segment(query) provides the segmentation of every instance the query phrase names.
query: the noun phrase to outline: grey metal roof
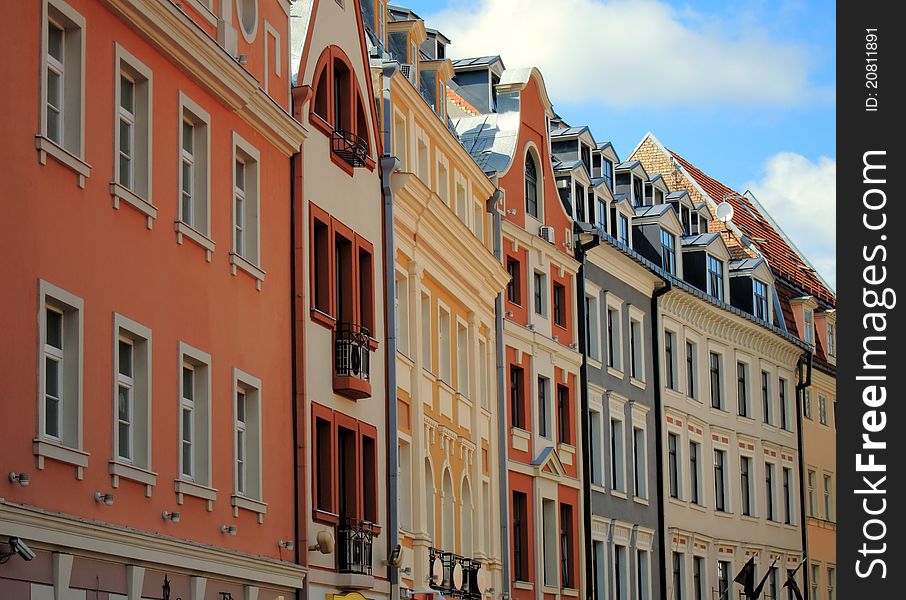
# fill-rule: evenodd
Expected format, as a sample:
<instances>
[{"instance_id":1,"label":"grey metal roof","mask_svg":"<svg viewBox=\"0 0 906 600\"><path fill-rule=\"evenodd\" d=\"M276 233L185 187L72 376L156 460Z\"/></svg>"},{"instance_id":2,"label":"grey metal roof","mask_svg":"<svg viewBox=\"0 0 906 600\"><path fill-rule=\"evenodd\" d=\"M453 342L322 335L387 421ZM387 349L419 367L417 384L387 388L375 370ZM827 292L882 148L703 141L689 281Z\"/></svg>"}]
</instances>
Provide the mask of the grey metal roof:
<instances>
[{"instance_id":1,"label":"grey metal roof","mask_svg":"<svg viewBox=\"0 0 906 600\"><path fill-rule=\"evenodd\" d=\"M462 145L485 173L504 173L509 167L515 154L519 125L519 113L515 111L503 113L493 113L470 117L465 117L451 120Z\"/></svg>"},{"instance_id":2,"label":"grey metal roof","mask_svg":"<svg viewBox=\"0 0 906 600\"><path fill-rule=\"evenodd\" d=\"M638 166L641 166L641 162L638 160L632 160L628 161L624 161L616 166L616 170L630 170Z\"/></svg>"},{"instance_id":3,"label":"grey metal roof","mask_svg":"<svg viewBox=\"0 0 906 600\"><path fill-rule=\"evenodd\" d=\"M659 217L666 213L669 210L674 210L669 204L657 204L659 205L639 206L634 208L635 216L638 217Z\"/></svg>"},{"instance_id":4,"label":"grey metal roof","mask_svg":"<svg viewBox=\"0 0 906 600\"><path fill-rule=\"evenodd\" d=\"M720 238L721 233L715 232L710 232L708 233L691 235L682 237L682 246L689 247L707 246L714 242L716 238Z\"/></svg>"},{"instance_id":5,"label":"grey metal roof","mask_svg":"<svg viewBox=\"0 0 906 600\"><path fill-rule=\"evenodd\" d=\"M577 137L581 135L584 131L590 131L587 126L579 126L573 127L562 128L554 130L550 133L551 138L560 137Z\"/></svg>"},{"instance_id":6,"label":"grey metal roof","mask_svg":"<svg viewBox=\"0 0 906 600\"><path fill-rule=\"evenodd\" d=\"M608 141L604 141L597 144L597 150L602 151L603 151L609 148L613 148L612 142Z\"/></svg>"},{"instance_id":7,"label":"grey metal roof","mask_svg":"<svg viewBox=\"0 0 906 600\"><path fill-rule=\"evenodd\" d=\"M388 11L391 17L394 21L417 20L422 20L419 16L410 9L406 7L392 5L388 5Z\"/></svg>"},{"instance_id":8,"label":"grey metal roof","mask_svg":"<svg viewBox=\"0 0 906 600\"><path fill-rule=\"evenodd\" d=\"M748 271L753 270L766 261L762 257L754 258L736 259L729 261L729 269L732 271Z\"/></svg>"},{"instance_id":9,"label":"grey metal roof","mask_svg":"<svg viewBox=\"0 0 906 600\"><path fill-rule=\"evenodd\" d=\"M689 197L688 191L684 190L679 190L670 192L666 195L667 200L678 200L685 196Z\"/></svg>"},{"instance_id":10,"label":"grey metal roof","mask_svg":"<svg viewBox=\"0 0 906 600\"><path fill-rule=\"evenodd\" d=\"M452 60L452 62L454 69L463 69L475 67L489 66L497 62L504 63L499 55L494 55L492 56L488 56L465 58Z\"/></svg>"},{"instance_id":11,"label":"grey metal roof","mask_svg":"<svg viewBox=\"0 0 906 600\"><path fill-rule=\"evenodd\" d=\"M557 159L554 164L554 171L572 171L581 168L585 167L584 163L580 160L574 160L562 161Z\"/></svg>"}]
</instances>

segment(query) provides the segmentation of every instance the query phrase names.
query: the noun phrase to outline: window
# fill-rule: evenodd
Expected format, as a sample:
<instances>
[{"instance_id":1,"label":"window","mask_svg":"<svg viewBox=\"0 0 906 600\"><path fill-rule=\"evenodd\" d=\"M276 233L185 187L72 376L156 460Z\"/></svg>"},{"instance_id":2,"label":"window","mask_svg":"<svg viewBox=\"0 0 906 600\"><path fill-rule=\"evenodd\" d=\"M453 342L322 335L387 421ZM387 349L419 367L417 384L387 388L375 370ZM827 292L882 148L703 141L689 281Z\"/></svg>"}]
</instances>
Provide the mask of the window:
<instances>
[{"instance_id":1,"label":"window","mask_svg":"<svg viewBox=\"0 0 906 600\"><path fill-rule=\"evenodd\" d=\"M711 407L718 409L723 410L724 408L721 390L722 384L722 367L722 356L714 352L710 352L710 377Z\"/></svg>"},{"instance_id":2,"label":"window","mask_svg":"<svg viewBox=\"0 0 906 600\"><path fill-rule=\"evenodd\" d=\"M738 415L749 418L750 414L748 392L748 367L745 363L737 362L737 387Z\"/></svg>"},{"instance_id":3,"label":"window","mask_svg":"<svg viewBox=\"0 0 906 600\"><path fill-rule=\"evenodd\" d=\"M151 203L151 126L152 104L152 82L151 71L117 43L115 49L117 69L114 87L116 96L116 109L115 146L117 150L114 179L116 184L138 196L147 203ZM127 195L114 191L117 197L126 199L132 204L138 204Z\"/></svg>"},{"instance_id":4,"label":"window","mask_svg":"<svg viewBox=\"0 0 906 600\"><path fill-rule=\"evenodd\" d=\"M790 430L789 415L789 408L787 400L787 381L783 378L779 378L778 387L780 402L780 410L781 428L785 430Z\"/></svg>"},{"instance_id":5,"label":"window","mask_svg":"<svg viewBox=\"0 0 906 600\"><path fill-rule=\"evenodd\" d=\"M807 484L808 506L808 516L819 517L818 513L816 493L816 471L809 469L807 472Z\"/></svg>"},{"instance_id":6,"label":"window","mask_svg":"<svg viewBox=\"0 0 906 600\"><path fill-rule=\"evenodd\" d=\"M826 350L828 355L832 357L836 356L835 329L835 325L829 321L826 326L826 332L827 346Z\"/></svg>"},{"instance_id":7,"label":"window","mask_svg":"<svg viewBox=\"0 0 906 600\"><path fill-rule=\"evenodd\" d=\"M548 398L549 390L549 379L540 375L537 379L538 418L539 426L539 434L543 437L550 437L548 421L549 417L549 402Z\"/></svg>"},{"instance_id":8,"label":"window","mask_svg":"<svg viewBox=\"0 0 906 600\"><path fill-rule=\"evenodd\" d=\"M730 570L731 566L729 561L718 561L718 588L719 600L730 600Z\"/></svg>"},{"instance_id":9,"label":"window","mask_svg":"<svg viewBox=\"0 0 906 600\"><path fill-rule=\"evenodd\" d=\"M740 460L741 499L741 506L742 514L746 516L753 516L752 503L752 480L751 465L752 461L750 457L743 456Z\"/></svg>"},{"instance_id":10,"label":"window","mask_svg":"<svg viewBox=\"0 0 906 600\"><path fill-rule=\"evenodd\" d=\"M557 384L557 405L558 427L558 442L561 444L572 444L571 429L571 404L569 396L569 390L568 386Z\"/></svg>"},{"instance_id":11,"label":"window","mask_svg":"<svg viewBox=\"0 0 906 600\"><path fill-rule=\"evenodd\" d=\"M835 600L836 598L835 592L836 586L835 567L827 567L827 600Z\"/></svg>"},{"instance_id":12,"label":"window","mask_svg":"<svg viewBox=\"0 0 906 600\"><path fill-rule=\"evenodd\" d=\"M211 356L180 341L180 426L179 430L180 448L180 479L209 489L211 483L211 424L210 395L211 383L210 368Z\"/></svg>"},{"instance_id":13,"label":"window","mask_svg":"<svg viewBox=\"0 0 906 600\"><path fill-rule=\"evenodd\" d=\"M697 347L695 343L686 341L686 364L687 392L688 396L694 399L698 399L697 382Z\"/></svg>"},{"instance_id":14,"label":"window","mask_svg":"<svg viewBox=\"0 0 906 600\"><path fill-rule=\"evenodd\" d=\"M209 167L210 145L210 117L208 113L182 93L180 93L180 151L179 190L180 194L179 221L204 236L210 236L210 171ZM192 234L183 228L178 228L181 233ZM208 244L209 251L213 251L213 244Z\"/></svg>"},{"instance_id":15,"label":"window","mask_svg":"<svg viewBox=\"0 0 906 600\"><path fill-rule=\"evenodd\" d=\"M672 573L673 593L671 597L677 600L682 600L685 598L684 579L683 566L684 558L682 554L678 552L672 552Z\"/></svg>"},{"instance_id":16,"label":"window","mask_svg":"<svg viewBox=\"0 0 906 600\"><path fill-rule=\"evenodd\" d=\"M634 484L633 491L635 496L639 498L647 498L647 470L646 455L645 432L642 428L633 427L633 438Z\"/></svg>"},{"instance_id":17,"label":"window","mask_svg":"<svg viewBox=\"0 0 906 600\"><path fill-rule=\"evenodd\" d=\"M726 451L722 450L714 450L714 473L715 495L715 507L717 511L724 512L729 512L727 504L726 483L725 465L726 463Z\"/></svg>"},{"instance_id":18,"label":"window","mask_svg":"<svg viewBox=\"0 0 906 600\"><path fill-rule=\"evenodd\" d=\"M643 550L637 550L637 578L638 600L650 600L650 555L649 551Z\"/></svg>"},{"instance_id":19,"label":"window","mask_svg":"<svg viewBox=\"0 0 906 600\"><path fill-rule=\"evenodd\" d=\"M39 373L38 410L41 442L36 444L40 462L43 458L43 441L50 441L53 445L81 451L82 442L83 300L45 281L41 280L39 284L40 304L39 321ZM66 462L72 462L81 468L87 465L87 455L66 452Z\"/></svg>"},{"instance_id":20,"label":"window","mask_svg":"<svg viewBox=\"0 0 906 600\"><path fill-rule=\"evenodd\" d=\"M469 349L468 328L461 323L457 323L457 391L466 397L470 397L469 386Z\"/></svg>"},{"instance_id":21,"label":"window","mask_svg":"<svg viewBox=\"0 0 906 600\"><path fill-rule=\"evenodd\" d=\"M564 285L555 282L553 285L553 305L554 321L557 326L565 327L566 311L566 291Z\"/></svg>"},{"instance_id":22,"label":"window","mask_svg":"<svg viewBox=\"0 0 906 600\"><path fill-rule=\"evenodd\" d=\"M792 472L790 468L782 467L782 474L783 498L784 506L784 524L793 524L793 499L792 495L793 491L792 476Z\"/></svg>"},{"instance_id":23,"label":"window","mask_svg":"<svg viewBox=\"0 0 906 600\"><path fill-rule=\"evenodd\" d=\"M767 590L765 594L766 599L768 598L777 599L778 581L778 571L776 567L770 567L769 570L767 584Z\"/></svg>"},{"instance_id":24,"label":"window","mask_svg":"<svg viewBox=\"0 0 906 600\"><path fill-rule=\"evenodd\" d=\"M542 273L536 272L534 274L534 312L539 315L545 315L544 295L546 287L545 281L545 277Z\"/></svg>"},{"instance_id":25,"label":"window","mask_svg":"<svg viewBox=\"0 0 906 600\"><path fill-rule=\"evenodd\" d=\"M824 395L819 395L819 423L823 425L828 425L827 406L827 399Z\"/></svg>"},{"instance_id":26,"label":"window","mask_svg":"<svg viewBox=\"0 0 906 600\"><path fill-rule=\"evenodd\" d=\"M629 567L627 556L626 547L617 543L614 547L614 600L628 600L629 596L629 583L627 579L627 571Z\"/></svg>"},{"instance_id":27,"label":"window","mask_svg":"<svg viewBox=\"0 0 906 600\"><path fill-rule=\"evenodd\" d=\"M762 400L763 418L764 423L768 424L772 424L773 420L772 412L772 406L770 384L770 374L763 370L761 374Z\"/></svg>"},{"instance_id":28,"label":"window","mask_svg":"<svg viewBox=\"0 0 906 600\"><path fill-rule=\"evenodd\" d=\"M248 43L252 43L255 37L258 23L258 0L237 0L237 7L241 32Z\"/></svg>"},{"instance_id":29,"label":"window","mask_svg":"<svg viewBox=\"0 0 906 600\"><path fill-rule=\"evenodd\" d=\"M707 260L708 282L708 293L719 301L723 301L724 297L723 292L723 262L709 254Z\"/></svg>"},{"instance_id":30,"label":"window","mask_svg":"<svg viewBox=\"0 0 906 600\"><path fill-rule=\"evenodd\" d=\"M606 565L605 548L605 543L595 539L592 543L593 547L592 559L592 570L595 575L595 579L593 583L593 600L604 600L610 596L607 587L607 575L608 569Z\"/></svg>"},{"instance_id":31,"label":"window","mask_svg":"<svg viewBox=\"0 0 906 600\"><path fill-rule=\"evenodd\" d=\"M511 364L510 369L510 397L512 426L521 429L526 429L523 401L524 372L522 368Z\"/></svg>"},{"instance_id":32,"label":"window","mask_svg":"<svg viewBox=\"0 0 906 600\"><path fill-rule=\"evenodd\" d=\"M533 155L530 152L526 154L525 165L525 209L527 213L537 219L539 217L538 202L538 177L536 165Z\"/></svg>"},{"instance_id":33,"label":"window","mask_svg":"<svg viewBox=\"0 0 906 600\"><path fill-rule=\"evenodd\" d=\"M594 410L589 410L591 453L590 457L591 477L591 483L595 486L604 486L603 473L603 463L604 443L603 438L601 413Z\"/></svg>"},{"instance_id":34,"label":"window","mask_svg":"<svg viewBox=\"0 0 906 600\"><path fill-rule=\"evenodd\" d=\"M235 479L235 495L243 497L232 500L235 506L252 509L256 506L246 502L246 500L262 500L262 490L261 466L262 462L261 441L261 384L260 380L235 368L233 374L234 379L235 417L234 425Z\"/></svg>"},{"instance_id":35,"label":"window","mask_svg":"<svg viewBox=\"0 0 906 600\"><path fill-rule=\"evenodd\" d=\"M765 479L766 501L766 506L765 515L768 520L776 522L777 518L775 507L775 498L776 494L775 489L775 465L770 463L765 463Z\"/></svg>"},{"instance_id":36,"label":"window","mask_svg":"<svg viewBox=\"0 0 906 600\"><path fill-rule=\"evenodd\" d=\"M630 318L630 358L631 362L630 369L630 376L637 380L643 381L645 378L643 360L643 354L642 325L640 320Z\"/></svg>"},{"instance_id":37,"label":"window","mask_svg":"<svg viewBox=\"0 0 906 600\"><path fill-rule=\"evenodd\" d=\"M619 214L619 226L617 238L618 242L628 246L630 244L630 240L629 221L628 217L622 214Z\"/></svg>"},{"instance_id":38,"label":"window","mask_svg":"<svg viewBox=\"0 0 906 600\"><path fill-rule=\"evenodd\" d=\"M823 478L824 510L825 520L830 521L834 521L833 500L833 493L832 476L825 474Z\"/></svg>"},{"instance_id":39,"label":"window","mask_svg":"<svg viewBox=\"0 0 906 600\"><path fill-rule=\"evenodd\" d=\"M622 370L621 357L622 344L620 330L621 332L620 314L619 310L608 305L607 315L608 366L618 370Z\"/></svg>"},{"instance_id":40,"label":"window","mask_svg":"<svg viewBox=\"0 0 906 600\"><path fill-rule=\"evenodd\" d=\"M679 459L678 450L679 438L678 434L668 433L668 470L669 492L671 498L680 499L680 488L681 482L680 478Z\"/></svg>"},{"instance_id":41,"label":"window","mask_svg":"<svg viewBox=\"0 0 906 600\"><path fill-rule=\"evenodd\" d=\"M810 598L814 598L815 599L819 598L818 591L820 587L820 565L815 564L811 564L811 574L810 578L811 592Z\"/></svg>"},{"instance_id":42,"label":"window","mask_svg":"<svg viewBox=\"0 0 906 600\"><path fill-rule=\"evenodd\" d=\"M693 556L693 600L706 600L706 593L704 588L706 581L704 573L704 558L697 556Z\"/></svg>"},{"instance_id":43,"label":"window","mask_svg":"<svg viewBox=\"0 0 906 600\"><path fill-rule=\"evenodd\" d=\"M431 300L429 295L422 292L420 308L421 307L422 352L423 368L431 372L433 367L432 360L432 342L431 335L425 334L433 329L431 325L432 319Z\"/></svg>"},{"instance_id":44,"label":"window","mask_svg":"<svg viewBox=\"0 0 906 600\"><path fill-rule=\"evenodd\" d=\"M410 342L409 325L409 297L408 278L402 273L396 270L395 275L394 302L395 314L395 332L398 346L398 351L404 355L409 356L409 346Z\"/></svg>"},{"instance_id":45,"label":"window","mask_svg":"<svg viewBox=\"0 0 906 600\"><path fill-rule=\"evenodd\" d=\"M114 314L114 339L115 349L113 366L116 380L114 396L114 446L116 450L115 462L150 471L151 451L150 427L151 419L151 393L150 379L151 357L151 333L149 329L118 314ZM117 465L112 467L116 475L154 483L154 478L147 473L140 473L128 468L121 468Z\"/></svg>"},{"instance_id":46,"label":"window","mask_svg":"<svg viewBox=\"0 0 906 600\"><path fill-rule=\"evenodd\" d=\"M608 187L613 191L613 163L609 160L602 158L602 176L606 182Z\"/></svg>"},{"instance_id":47,"label":"window","mask_svg":"<svg viewBox=\"0 0 906 600\"><path fill-rule=\"evenodd\" d=\"M690 499L694 504L703 505L703 499L701 493L701 466L700 461L701 451L701 447L700 443L694 442L690 442L689 446L690 460L690 482L691 486L690 493Z\"/></svg>"},{"instance_id":48,"label":"window","mask_svg":"<svg viewBox=\"0 0 906 600\"><path fill-rule=\"evenodd\" d=\"M512 303L518 305L522 305L521 296L521 269L519 261L509 257L507 259L507 271L510 277L510 280L507 287L507 300Z\"/></svg>"},{"instance_id":49,"label":"window","mask_svg":"<svg viewBox=\"0 0 906 600\"><path fill-rule=\"evenodd\" d=\"M450 313L442 307L438 306L438 335L437 339L438 355L438 378L449 385L452 383L451 376L451 320Z\"/></svg>"},{"instance_id":50,"label":"window","mask_svg":"<svg viewBox=\"0 0 906 600\"><path fill-rule=\"evenodd\" d=\"M804 341L809 344L814 344L814 334L813 311L808 308L804 308Z\"/></svg>"},{"instance_id":51,"label":"window","mask_svg":"<svg viewBox=\"0 0 906 600\"><path fill-rule=\"evenodd\" d=\"M616 419L611 419L611 476L611 482L612 490L619 492L625 492L625 470L623 427L623 421Z\"/></svg>"},{"instance_id":52,"label":"window","mask_svg":"<svg viewBox=\"0 0 906 600\"><path fill-rule=\"evenodd\" d=\"M412 457L411 444L400 441L398 445L398 474L401 490L412 490ZM413 524L413 497L411 493L402 493L398 495L398 509L400 527L405 531L411 531Z\"/></svg>"},{"instance_id":53,"label":"window","mask_svg":"<svg viewBox=\"0 0 906 600\"><path fill-rule=\"evenodd\" d=\"M586 337L586 345L589 357L594 360L600 360L601 356L599 322L600 318L599 313L597 296L589 294L585 299Z\"/></svg>"},{"instance_id":54,"label":"window","mask_svg":"<svg viewBox=\"0 0 906 600\"><path fill-rule=\"evenodd\" d=\"M513 491L513 555L514 577L516 581L527 581L529 574L528 531L529 522L527 516L527 498L525 493Z\"/></svg>"},{"instance_id":55,"label":"window","mask_svg":"<svg viewBox=\"0 0 906 600\"><path fill-rule=\"evenodd\" d=\"M572 579L573 552L572 531L573 526L572 511L572 506L565 504L560 504L560 562L561 588L570 588L574 587Z\"/></svg>"},{"instance_id":56,"label":"window","mask_svg":"<svg viewBox=\"0 0 906 600\"><path fill-rule=\"evenodd\" d=\"M80 185L84 187L84 178L90 174L90 168L80 160L72 161L53 147L65 149L73 158L82 159L84 147L84 94L85 72L85 19L62 0L45 0L45 30L43 40L42 64L43 68L42 85L41 136L53 144L48 144L39 139L39 151L50 153L80 174Z\"/></svg>"},{"instance_id":57,"label":"window","mask_svg":"<svg viewBox=\"0 0 906 600\"><path fill-rule=\"evenodd\" d=\"M677 390L677 383L675 362L676 362L674 350L676 334L665 330L664 344L665 354L665 369L666 375L665 379L667 388Z\"/></svg>"},{"instance_id":58,"label":"window","mask_svg":"<svg viewBox=\"0 0 906 600\"><path fill-rule=\"evenodd\" d=\"M604 201L598 200L596 203L597 221L597 225L599 229L607 231L607 206Z\"/></svg>"},{"instance_id":59,"label":"window","mask_svg":"<svg viewBox=\"0 0 906 600\"><path fill-rule=\"evenodd\" d=\"M810 388L803 391L803 412L806 419L812 420L812 413L811 392Z\"/></svg>"},{"instance_id":60,"label":"window","mask_svg":"<svg viewBox=\"0 0 906 600\"><path fill-rule=\"evenodd\" d=\"M673 234L664 229L660 229L662 263L661 267L670 274L676 275L676 260L675 237Z\"/></svg>"},{"instance_id":61,"label":"window","mask_svg":"<svg viewBox=\"0 0 906 600\"><path fill-rule=\"evenodd\" d=\"M489 407L489 393L490 387L489 364L489 354L487 341L483 339L479 339L478 347L479 369L479 384L480 388L479 393L481 406L487 410Z\"/></svg>"},{"instance_id":62,"label":"window","mask_svg":"<svg viewBox=\"0 0 906 600\"><path fill-rule=\"evenodd\" d=\"M263 275L257 267L260 261L259 226L259 152L234 132L233 137L234 154L233 181L233 248L231 256L232 263L254 274L262 274L258 279L263 279Z\"/></svg>"},{"instance_id":63,"label":"window","mask_svg":"<svg viewBox=\"0 0 906 600\"><path fill-rule=\"evenodd\" d=\"M756 279L753 279L753 314L757 319L768 320L769 316L768 307L768 294L766 284Z\"/></svg>"}]
</instances>

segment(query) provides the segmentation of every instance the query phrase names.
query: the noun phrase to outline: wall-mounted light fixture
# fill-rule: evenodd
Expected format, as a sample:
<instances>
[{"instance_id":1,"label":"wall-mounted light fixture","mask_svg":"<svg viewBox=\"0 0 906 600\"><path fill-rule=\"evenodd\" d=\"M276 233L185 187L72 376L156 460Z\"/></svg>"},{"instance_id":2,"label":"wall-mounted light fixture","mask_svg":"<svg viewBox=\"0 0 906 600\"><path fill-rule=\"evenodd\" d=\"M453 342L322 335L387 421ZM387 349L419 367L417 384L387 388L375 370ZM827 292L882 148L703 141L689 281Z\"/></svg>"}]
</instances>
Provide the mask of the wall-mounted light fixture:
<instances>
[{"instance_id":1,"label":"wall-mounted light fixture","mask_svg":"<svg viewBox=\"0 0 906 600\"><path fill-rule=\"evenodd\" d=\"M112 506L114 502L114 493L103 493L99 491L94 493L94 498L97 503L103 503L108 506Z\"/></svg>"},{"instance_id":2,"label":"wall-mounted light fixture","mask_svg":"<svg viewBox=\"0 0 906 600\"><path fill-rule=\"evenodd\" d=\"M11 483L18 483L22 487L28 487L30 483L30 478L28 473L24 472L23 473L9 472L8 478Z\"/></svg>"},{"instance_id":3,"label":"wall-mounted light fixture","mask_svg":"<svg viewBox=\"0 0 906 600\"><path fill-rule=\"evenodd\" d=\"M282 540L282 539L277 542L278 547L283 549L290 550L294 549L294 542L291 540Z\"/></svg>"},{"instance_id":4,"label":"wall-mounted light fixture","mask_svg":"<svg viewBox=\"0 0 906 600\"><path fill-rule=\"evenodd\" d=\"M169 520L175 523L180 522L181 517L181 513L177 511L162 511L162 518L165 520Z\"/></svg>"},{"instance_id":5,"label":"wall-mounted light fixture","mask_svg":"<svg viewBox=\"0 0 906 600\"><path fill-rule=\"evenodd\" d=\"M228 534L234 537L237 533L238 529L236 525L231 525L223 524L220 529L222 534Z\"/></svg>"}]
</instances>

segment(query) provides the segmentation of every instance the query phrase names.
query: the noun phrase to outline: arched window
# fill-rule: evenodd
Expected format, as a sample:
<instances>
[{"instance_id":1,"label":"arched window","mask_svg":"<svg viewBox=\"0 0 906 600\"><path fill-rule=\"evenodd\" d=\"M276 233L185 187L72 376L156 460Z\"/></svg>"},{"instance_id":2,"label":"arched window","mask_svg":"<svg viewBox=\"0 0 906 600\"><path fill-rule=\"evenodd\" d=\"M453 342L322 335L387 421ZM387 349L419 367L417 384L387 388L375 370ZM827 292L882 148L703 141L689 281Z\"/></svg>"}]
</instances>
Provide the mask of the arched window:
<instances>
[{"instance_id":1,"label":"arched window","mask_svg":"<svg viewBox=\"0 0 906 600\"><path fill-rule=\"evenodd\" d=\"M454 500L454 491L452 478L448 469L446 469L443 476L442 493L442 523L443 531L441 547L448 552L455 552L455 545Z\"/></svg>"},{"instance_id":2,"label":"arched window","mask_svg":"<svg viewBox=\"0 0 906 600\"><path fill-rule=\"evenodd\" d=\"M429 538L436 544L435 525L435 489L433 475L433 471L431 467L430 461L425 459L425 484L425 500L426 511L425 530Z\"/></svg>"},{"instance_id":3,"label":"arched window","mask_svg":"<svg viewBox=\"0 0 906 600\"><path fill-rule=\"evenodd\" d=\"M538 179L536 162L531 152L527 152L525 162L525 202L526 212L536 218L538 218Z\"/></svg>"},{"instance_id":4,"label":"arched window","mask_svg":"<svg viewBox=\"0 0 906 600\"><path fill-rule=\"evenodd\" d=\"M336 130L348 131L352 131L352 119L353 101L351 91L351 75L348 67L342 60L335 58L333 62L333 85L334 107L332 124Z\"/></svg>"},{"instance_id":5,"label":"arched window","mask_svg":"<svg viewBox=\"0 0 906 600\"><path fill-rule=\"evenodd\" d=\"M317 78L317 82L315 86L315 96L313 108L313 112L327 122L330 123L329 100L329 87L327 83L328 71L325 65Z\"/></svg>"},{"instance_id":6,"label":"arched window","mask_svg":"<svg viewBox=\"0 0 906 600\"><path fill-rule=\"evenodd\" d=\"M467 557L472 556L473 550L473 531L472 516L473 510L470 484L467 478L463 478L460 500L460 509L461 515L460 519L461 541L460 554Z\"/></svg>"}]
</instances>

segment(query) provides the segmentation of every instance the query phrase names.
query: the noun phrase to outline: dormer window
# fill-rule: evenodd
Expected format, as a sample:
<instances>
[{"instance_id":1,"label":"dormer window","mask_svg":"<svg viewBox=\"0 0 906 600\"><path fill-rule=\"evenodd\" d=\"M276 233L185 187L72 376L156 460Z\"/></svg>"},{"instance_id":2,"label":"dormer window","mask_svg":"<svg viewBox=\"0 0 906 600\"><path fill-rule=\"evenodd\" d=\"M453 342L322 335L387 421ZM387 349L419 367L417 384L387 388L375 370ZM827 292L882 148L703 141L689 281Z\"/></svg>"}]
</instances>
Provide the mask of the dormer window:
<instances>
[{"instance_id":1,"label":"dormer window","mask_svg":"<svg viewBox=\"0 0 906 600\"><path fill-rule=\"evenodd\" d=\"M596 223L599 228L606 230L607 228L607 206L604 201L599 199L596 203L597 209L597 221Z\"/></svg>"},{"instance_id":2,"label":"dormer window","mask_svg":"<svg viewBox=\"0 0 906 600\"><path fill-rule=\"evenodd\" d=\"M753 315L758 319L766 321L768 320L768 294L767 285L763 282L757 279L753 279Z\"/></svg>"},{"instance_id":3,"label":"dormer window","mask_svg":"<svg viewBox=\"0 0 906 600\"><path fill-rule=\"evenodd\" d=\"M633 206L640 206L643 202L643 182L640 178L634 177L632 178L633 186Z\"/></svg>"},{"instance_id":4,"label":"dormer window","mask_svg":"<svg viewBox=\"0 0 906 600\"><path fill-rule=\"evenodd\" d=\"M806 343L810 345L814 345L814 330L813 311L809 308L805 307L804 310L804 334L803 338Z\"/></svg>"},{"instance_id":5,"label":"dormer window","mask_svg":"<svg viewBox=\"0 0 906 600\"><path fill-rule=\"evenodd\" d=\"M827 322L826 333L827 345L826 351L828 356L835 357L836 355L835 332L835 324L829 321Z\"/></svg>"},{"instance_id":6,"label":"dormer window","mask_svg":"<svg viewBox=\"0 0 906 600\"><path fill-rule=\"evenodd\" d=\"M709 232L709 220L706 218L699 215L698 222L698 233L704 234Z\"/></svg>"},{"instance_id":7,"label":"dormer window","mask_svg":"<svg viewBox=\"0 0 906 600\"><path fill-rule=\"evenodd\" d=\"M590 173L591 170L591 157L590 148L584 144L580 144L580 153L581 159L584 164Z\"/></svg>"},{"instance_id":8,"label":"dormer window","mask_svg":"<svg viewBox=\"0 0 906 600\"><path fill-rule=\"evenodd\" d=\"M672 275L676 275L676 249L675 236L665 229L661 228L660 232L661 246L662 266L666 271Z\"/></svg>"},{"instance_id":9,"label":"dormer window","mask_svg":"<svg viewBox=\"0 0 906 600\"><path fill-rule=\"evenodd\" d=\"M319 130L331 138L333 157L342 161L344 168L365 166L368 161L370 135L368 129L365 107L362 96L357 87L349 60L339 48L332 46L324 50L316 69L314 99L311 109L311 123Z\"/></svg>"},{"instance_id":10,"label":"dormer window","mask_svg":"<svg viewBox=\"0 0 906 600\"><path fill-rule=\"evenodd\" d=\"M613 163L609 160L602 158L602 169L601 176L606 182L608 187L613 191Z\"/></svg>"},{"instance_id":11,"label":"dormer window","mask_svg":"<svg viewBox=\"0 0 906 600\"><path fill-rule=\"evenodd\" d=\"M627 216L621 213L619 214L617 238L619 242L629 246L629 220Z\"/></svg>"},{"instance_id":12,"label":"dormer window","mask_svg":"<svg viewBox=\"0 0 906 600\"><path fill-rule=\"evenodd\" d=\"M643 204L648 205L653 205L653 195L654 189L652 183L644 183L644 199Z\"/></svg>"},{"instance_id":13,"label":"dormer window","mask_svg":"<svg viewBox=\"0 0 906 600\"><path fill-rule=\"evenodd\" d=\"M681 213L680 211L681 222L683 226L684 233L688 235L692 234L692 223L691 212L689 208L681 205Z\"/></svg>"},{"instance_id":14,"label":"dormer window","mask_svg":"<svg viewBox=\"0 0 906 600\"><path fill-rule=\"evenodd\" d=\"M656 189L655 191L654 198L654 202L656 205L663 204L664 202L664 194L662 190Z\"/></svg>"},{"instance_id":15,"label":"dormer window","mask_svg":"<svg viewBox=\"0 0 906 600\"><path fill-rule=\"evenodd\" d=\"M531 152L527 152L525 162L525 209L527 213L537 219L539 217L538 204L538 180L536 163Z\"/></svg>"},{"instance_id":16,"label":"dormer window","mask_svg":"<svg viewBox=\"0 0 906 600\"><path fill-rule=\"evenodd\" d=\"M585 188L580 184L576 182L575 191L575 207L576 217L578 221L584 222L586 221L585 212Z\"/></svg>"},{"instance_id":17,"label":"dormer window","mask_svg":"<svg viewBox=\"0 0 906 600\"><path fill-rule=\"evenodd\" d=\"M723 282L724 262L713 256L708 255L707 260L707 266L708 276L707 280L708 286L708 293L713 297L720 301L724 300L723 287Z\"/></svg>"}]
</instances>

